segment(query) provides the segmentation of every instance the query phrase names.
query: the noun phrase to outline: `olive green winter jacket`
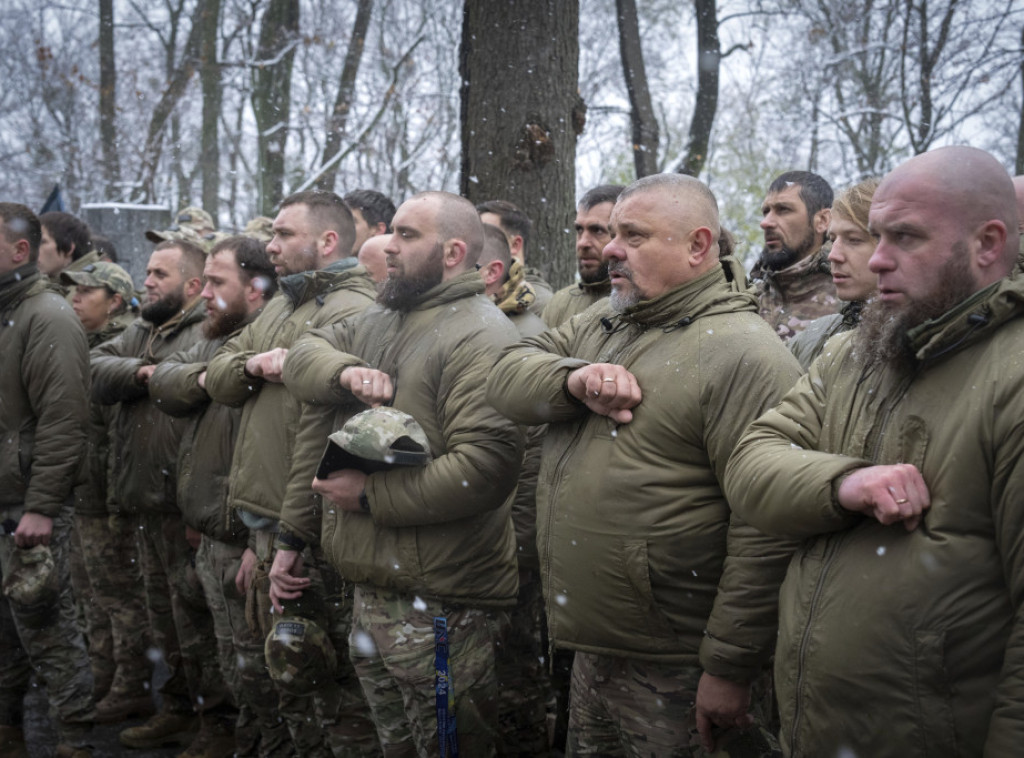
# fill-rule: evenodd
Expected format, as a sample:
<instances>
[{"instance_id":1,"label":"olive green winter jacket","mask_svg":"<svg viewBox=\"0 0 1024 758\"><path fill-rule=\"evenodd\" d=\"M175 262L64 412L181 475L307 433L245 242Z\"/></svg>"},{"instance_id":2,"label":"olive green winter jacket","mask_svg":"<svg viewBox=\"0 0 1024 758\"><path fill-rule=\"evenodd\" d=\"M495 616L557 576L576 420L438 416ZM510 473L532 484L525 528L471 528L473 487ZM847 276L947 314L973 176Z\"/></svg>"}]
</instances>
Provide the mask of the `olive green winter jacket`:
<instances>
[{"instance_id":1,"label":"olive green winter jacket","mask_svg":"<svg viewBox=\"0 0 1024 758\"><path fill-rule=\"evenodd\" d=\"M68 500L79 474L87 436L89 374L86 336L77 317L52 284L38 272L35 264L28 264L0 278L0 510L17 509L55 517Z\"/></svg>"},{"instance_id":2,"label":"olive green winter jacket","mask_svg":"<svg viewBox=\"0 0 1024 758\"><path fill-rule=\"evenodd\" d=\"M116 478L112 485L118 505L126 512L177 512L176 496L177 480L176 462L178 447L185 423L183 419L174 419L159 411L145 386L136 381L137 370L143 366L155 364L177 351L189 348L201 339L201 323L205 316L205 303L197 297L181 313L158 327L140 318L136 320L116 338L93 349L91 355L94 400L105 405L121 404L112 429L111 440Z\"/></svg>"},{"instance_id":3,"label":"olive green winter jacket","mask_svg":"<svg viewBox=\"0 0 1024 758\"><path fill-rule=\"evenodd\" d=\"M198 379L215 353L253 319L249 319L232 334L213 339L204 339L189 349L173 354L160 363L150 379L149 391L160 410L172 416L188 419L183 432L177 458L178 481L177 486L178 505L186 525L220 542L245 544L249 533L234 509L227 508L228 485L234 448L242 410L211 401L205 389L199 386Z\"/></svg>"},{"instance_id":4,"label":"olive green winter jacket","mask_svg":"<svg viewBox=\"0 0 1024 758\"><path fill-rule=\"evenodd\" d=\"M912 371L864 370L856 357L854 333L837 337L781 404L750 426L727 469L727 493L740 515L768 532L805 540L790 566L781 592L776 677L784 749L792 756L850 755L901 758L925 756L1020 756L1024 738L1024 349L1024 279L998 281L941 317L907 333L918 357ZM841 509L833 500L838 478L862 466L902 463L915 464L929 489L931 503L914 532Z\"/></svg>"},{"instance_id":5,"label":"olive green winter jacket","mask_svg":"<svg viewBox=\"0 0 1024 758\"><path fill-rule=\"evenodd\" d=\"M733 516L721 486L727 460L746 425L782 396L800 374L796 362L757 314L753 297L744 287L743 272L728 258L722 265L663 295L617 314L607 302L598 303L559 328L508 349L489 376L488 399L502 412L524 425L550 422L537 492L539 550L550 636L557 646L601 654L701 666L711 674L749 682L770 656L775 637L777 592L792 546L762 535ZM565 391L568 373L589 363L616 363L636 376L643 398L630 423L621 425L592 412Z\"/></svg>"},{"instance_id":6,"label":"olive green winter jacket","mask_svg":"<svg viewBox=\"0 0 1024 758\"><path fill-rule=\"evenodd\" d=\"M510 503L523 449L521 431L487 404L484 397L485 379L502 347L515 341L517 333L506 317L485 297L479 274L472 270L430 289L408 313L373 307L360 317L304 336L291 351L284 367L287 386L307 405L296 444L295 461L281 527L309 541L318 539L331 562L346 579L470 606L497 606L515 604L517 581ZM353 365L370 366L389 374L396 387L394 407L415 417L429 438L433 460L424 467L399 468L370 475L365 487L370 514L325 510L320 524L317 507L309 487L329 435L362 407L337 382L342 369Z\"/></svg>"},{"instance_id":7,"label":"olive green winter jacket","mask_svg":"<svg viewBox=\"0 0 1024 758\"><path fill-rule=\"evenodd\" d=\"M550 301L545 307L543 314L543 320L551 328L559 327L575 315L584 311L611 293L610 280L606 279L600 282L590 284L579 282L568 286L555 292Z\"/></svg>"},{"instance_id":8,"label":"olive green winter jacket","mask_svg":"<svg viewBox=\"0 0 1024 758\"><path fill-rule=\"evenodd\" d=\"M247 375L243 367L249 358L276 348L289 348L303 332L329 325L362 312L375 298L375 287L365 270L352 258L347 258L323 269L282 277L279 281L280 291L267 305L260 316L224 345L210 362L207 371L206 388L212 400L233 407L244 406L233 459L229 495L229 506L272 519L279 517L292 460L292 450L300 414L299 404L284 385Z\"/></svg>"}]
</instances>

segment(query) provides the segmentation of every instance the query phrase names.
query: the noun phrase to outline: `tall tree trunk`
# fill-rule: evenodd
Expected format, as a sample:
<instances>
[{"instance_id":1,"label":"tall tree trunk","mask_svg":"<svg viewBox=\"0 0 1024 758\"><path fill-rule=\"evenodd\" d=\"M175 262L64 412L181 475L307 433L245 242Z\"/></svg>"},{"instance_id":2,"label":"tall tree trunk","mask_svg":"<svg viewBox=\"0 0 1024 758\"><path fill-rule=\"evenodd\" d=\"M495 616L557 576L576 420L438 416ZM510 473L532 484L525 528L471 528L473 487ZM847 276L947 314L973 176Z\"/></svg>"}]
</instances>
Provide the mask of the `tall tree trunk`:
<instances>
[{"instance_id":1,"label":"tall tree trunk","mask_svg":"<svg viewBox=\"0 0 1024 758\"><path fill-rule=\"evenodd\" d=\"M116 67L113 0L99 0L99 37L98 41L100 72L99 111L99 124L103 162L103 173L106 199L115 199L120 179L120 163L117 145L116 104Z\"/></svg>"},{"instance_id":2,"label":"tall tree trunk","mask_svg":"<svg viewBox=\"0 0 1024 758\"><path fill-rule=\"evenodd\" d=\"M636 176L640 178L658 172L659 129L650 95L644 61L635 0L616 0L620 53L625 81L631 107L632 147Z\"/></svg>"},{"instance_id":3,"label":"tall tree trunk","mask_svg":"<svg viewBox=\"0 0 1024 758\"><path fill-rule=\"evenodd\" d=\"M527 265L539 268L547 279L556 285L569 283L575 270L572 229L575 206L575 151L577 134L582 131L583 109L577 90L578 55L578 0L504 0L500 2L465 0L460 54L461 94L461 193L475 203L498 198L510 200L527 213L533 222L533 232L527 253Z\"/></svg>"},{"instance_id":4,"label":"tall tree trunk","mask_svg":"<svg viewBox=\"0 0 1024 758\"><path fill-rule=\"evenodd\" d=\"M141 169L141 180L133 195L136 199L151 200L154 196L153 184L162 151L165 129L175 110L177 104L183 95L196 69L199 56L201 29L201 23L193 23L180 62L169 78L168 84L155 107L148 127ZM203 7L208 0L199 0L195 19L201 17Z\"/></svg>"},{"instance_id":5,"label":"tall tree trunk","mask_svg":"<svg viewBox=\"0 0 1024 758\"><path fill-rule=\"evenodd\" d=\"M270 0L262 20L257 51L257 60L254 65L252 102L258 130L258 142L260 189L259 205L261 214L272 215L283 194L284 170L284 153L290 122L290 96L292 67L299 33L300 8L298 0Z\"/></svg>"},{"instance_id":6,"label":"tall tree trunk","mask_svg":"<svg viewBox=\"0 0 1024 758\"><path fill-rule=\"evenodd\" d=\"M199 19L203 29L200 47L200 76L203 102L200 162L202 181L202 206L213 218L215 226L218 219L220 174L219 167L220 157L218 128L223 93L220 66L218 60L218 40L220 28L221 0L206 0Z\"/></svg>"},{"instance_id":7,"label":"tall tree trunk","mask_svg":"<svg viewBox=\"0 0 1024 758\"><path fill-rule=\"evenodd\" d=\"M332 112L328 121L323 160L324 165L340 151L352 102L356 80L365 44L365 40L372 14L373 0L358 0L356 15L340 79L339 87ZM338 167L336 163L323 173L317 183L318 188L331 191L335 189Z\"/></svg>"},{"instance_id":8,"label":"tall tree trunk","mask_svg":"<svg viewBox=\"0 0 1024 758\"><path fill-rule=\"evenodd\" d=\"M1019 116L1017 146L1015 166L1015 175L1024 175L1024 98L1022 98L1022 103ZM1022 85L1024 85L1024 28L1022 28L1021 43L1021 59L1020 70Z\"/></svg>"},{"instance_id":9,"label":"tall tree trunk","mask_svg":"<svg viewBox=\"0 0 1024 758\"><path fill-rule=\"evenodd\" d=\"M718 21L716 0L695 0L694 4L696 16L698 57L697 92L694 109L690 124L687 151L676 172L695 176L699 175L706 161L712 129L717 110L721 53L718 32Z\"/></svg>"}]
</instances>

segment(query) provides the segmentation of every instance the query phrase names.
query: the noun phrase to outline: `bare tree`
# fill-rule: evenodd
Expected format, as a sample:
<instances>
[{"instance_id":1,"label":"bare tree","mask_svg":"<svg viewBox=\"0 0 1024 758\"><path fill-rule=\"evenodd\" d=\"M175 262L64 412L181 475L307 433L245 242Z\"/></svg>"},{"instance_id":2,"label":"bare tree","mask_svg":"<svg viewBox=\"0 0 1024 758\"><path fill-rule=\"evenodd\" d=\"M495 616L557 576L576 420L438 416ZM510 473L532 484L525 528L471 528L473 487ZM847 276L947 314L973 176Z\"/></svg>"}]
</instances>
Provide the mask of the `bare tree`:
<instances>
[{"instance_id":1,"label":"bare tree","mask_svg":"<svg viewBox=\"0 0 1024 758\"><path fill-rule=\"evenodd\" d=\"M217 56L217 46L220 30L221 0L205 0L199 20L202 29L200 45L200 75L203 102L202 119L200 161L202 180L202 207L213 216L215 226L218 220L220 183L219 121L223 96L220 65Z\"/></svg>"},{"instance_id":2,"label":"bare tree","mask_svg":"<svg viewBox=\"0 0 1024 758\"><path fill-rule=\"evenodd\" d=\"M582 115L577 93L578 39L578 8L576 0L510 0L499 3L484 3L468 0L464 3L462 41L460 50L462 159L461 193L474 202L503 197L513 202L528 214L535 225L527 262L539 268L553 284L569 283L574 267L570 229L572 225L575 194L575 137L582 128Z\"/></svg>"},{"instance_id":3,"label":"bare tree","mask_svg":"<svg viewBox=\"0 0 1024 758\"><path fill-rule=\"evenodd\" d=\"M113 197L120 180L120 164L117 146L116 100L116 82L117 78L115 48L113 0L99 0L99 36L98 41L100 78L99 87L99 127L103 159L102 164L105 190L107 197Z\"/></svg>"},{"instance_id":4,"label":"bare tree","mask_svg":"<svg viewBox=\"0 0 1024 758\"><path fill-rule=\"evenodd\" d=\"M290 125L291 72L299 39L300 6L298 0L269 0L261 25L256 61L253 65L253 80L252 103L258 131L259 177L259 205L261 213L271 215L282 197L285 162L285 147Z\"/></svg>"},{"instance_id":5,"label":"bare tree","mask_svg":"<svg viewBox=\"0 0 1024 758\"><path fill-rule=\"evenodd\" d=\"M636 4L635 0L616 0L620 56L626 88L631 108L630 113L632 129L632 150L637 179L658 172L659 127L651 99L645 67Z\"/></svg>"},{"instance_id":6,"label":"bare tree","mask_svg":"<svg viewBox=\"0 0 1024 758\"><path fill-rule=\"evenodd\" d=\"M1021 106L1019 110L1018 119L1018 128L1017 145L1015 165L1015 174L1020 175L1024 174L1024 92L1022 92ZM1024 26L1022 28L1019 55L1020 62L1019 69L1022 85L1024 85Z\"/></svg>"}]
</instances>

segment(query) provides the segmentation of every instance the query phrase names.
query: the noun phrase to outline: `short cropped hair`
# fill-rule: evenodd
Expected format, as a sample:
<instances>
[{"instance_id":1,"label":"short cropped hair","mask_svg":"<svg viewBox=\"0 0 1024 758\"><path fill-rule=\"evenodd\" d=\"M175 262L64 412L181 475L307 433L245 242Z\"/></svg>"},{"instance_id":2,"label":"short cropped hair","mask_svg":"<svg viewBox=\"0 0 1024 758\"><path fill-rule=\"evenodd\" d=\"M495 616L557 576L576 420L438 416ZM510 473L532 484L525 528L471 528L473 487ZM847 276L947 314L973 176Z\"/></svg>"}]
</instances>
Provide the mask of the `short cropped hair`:
<instances>
[{"instance_id":1,"label":"short cropped hair","mask_svg":"<svg viewBox=\"0 0 1024 758\"><path fill-rule=\"evenodd\" d=\"M154 252L167 249L179 249L181 253L180 270L186 278L198 278L203 281L206 254L200 247L183 239L172 239L158 243L154 248Z\"/></svg>"},{"instance_id":2,"label":"short cropped hair","mask_svg":"<svg viewBox=\"0 0 1024 758\"><path fill-rule=\"evenodd\" d=\"M532 229L532 224L527 214L511 202L504 200L489 200L476 205L477 214L492 213L499 217L503 229L507 232L522 237L524 251L527 249Z\"/></svg>"},{"instance_id":3,"label":"short cropped hair","mask_svg":"<svg viewBox=\"0 0 1024 758\"><path fill-rule=\"evenodd\" d=\"M338 236L338 248L346 253L351 250L355 240L355 228L351 210L342 198L333 192L318 190L309 190L295 193L285 198L281 203L280 208L301 204L306 206L315 226L315 233L318 235L328 230L336 232Z\"/></svg>"},{"instance_id":4,"label":"short cropped hair","mask_svg":"<svg viewBox=\"0 0 1024 758\"><path fill-rule=\"evenodd\" d=\"M622 185L617 185L607 184L597 186L586 192L580 200L578 204L579 210L588 211L600 204L606 203L610 203L614 204L624 188Z\"/></svg>"},{"instance_id":5,"label":"short cropped hair","mask_svg":"<svg viewBox=\"0 0 1024 758\"><path fill-rule=\"evenodd\" d=\"M3 222L6 241L12 244L24 238L29 244L29 263L37 263L42 234L42 228L39 219L27 206L16 203L0 203L0 218Z\"/></svg>"},{"instance_id":6,"label":"short cropped hair","mask_svg":"<svg viewBox=\"0 0 1024 758\"><path fill-rule=\"evenodd\" d=\"M502 261L504 271L503 282L508 280L512 259L507 237L500 228L491 224L483 223L484 239L483 248L477 262L481 267L496 260Z\"/></svg>"},{"instance_id":7,"label":"short cropped hair","mask_svg":"<svg viewBox=\"0 0 1024 758\"><path fill-rule=\"evenodd\" d=\"M393 202L385 195L377 191L369 189L356 189L344 195L344 202L353 210L358 209L369 226L375 226L380 223L384 223L388 234L392 232L392 220L396 212L396 208Z\"/></svg>"},{"instance_id":8,"label":"short cropped hair","mask_svg":"<svg viewBox=\"0 0 1024 758\"><path fill-rule=\"evenodd\" d=\"M262 284L261 290L264 300L269 300L277 290L277 280L275 268L271 262L267 253L265 243L246 235L236 235L221 240L214 245L209 254L211 257L225 251L233 253L236 264L240 270L240 279L247 284L257 278L261 280Z\"/></svg>"},{"instance_id":9,"label":"short cropped hair","mask_svg":"<svg viewBox=\"0 0 1024 758\"><path fill-rule=\"evenodd\" d=\"M91 249L91 232L87 224L71 214L57 211L42 214L39 218L40 222L54 242L58 251L63 255L71 254L73 260L77 260L86 255Z\"/></svg>"},{"instance_id":10,"label":"short cropped hair","mask_svg":"<svg viewBox=\"0 0 1024 758\"><path fill-rule=\"evenodd\" d=\"M788 171L779 176L769 185L768 194L781 192L793 185L799 185L799 195L807 210L809 220L821 209L830 208L833 202L834 194L830 184L820 176L812 172L804 171Z\"/></svg>"}]
</instances>

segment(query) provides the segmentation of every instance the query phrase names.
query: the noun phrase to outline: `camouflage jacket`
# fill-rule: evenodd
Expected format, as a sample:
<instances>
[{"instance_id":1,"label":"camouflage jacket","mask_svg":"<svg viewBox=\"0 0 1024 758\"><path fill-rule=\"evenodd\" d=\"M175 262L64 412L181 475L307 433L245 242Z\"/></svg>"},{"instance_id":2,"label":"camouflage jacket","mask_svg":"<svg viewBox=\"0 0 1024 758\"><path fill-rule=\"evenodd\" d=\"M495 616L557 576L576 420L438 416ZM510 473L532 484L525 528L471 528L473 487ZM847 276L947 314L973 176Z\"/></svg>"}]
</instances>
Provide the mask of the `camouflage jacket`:
<instances>
[{"instance_id":1,"label":"camouflage jacket","mask_svg":"<svg viewBox=\"0 0 1024 758\"><path fill-rule=\"evenodd\" d=\"M760 315L784 341L788 341L815 319L839 312L840 304L832 280L828 255L830 247L827 243L818 253L807 257L780 271L773 271L757 266L751 274L756 290Z\"/></svg>"}]
</instances>

